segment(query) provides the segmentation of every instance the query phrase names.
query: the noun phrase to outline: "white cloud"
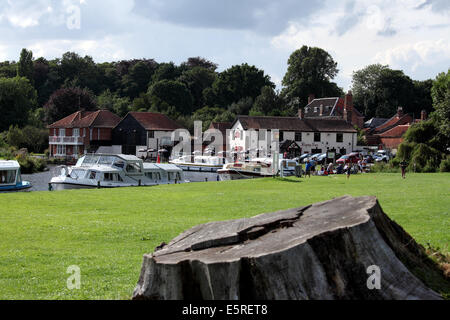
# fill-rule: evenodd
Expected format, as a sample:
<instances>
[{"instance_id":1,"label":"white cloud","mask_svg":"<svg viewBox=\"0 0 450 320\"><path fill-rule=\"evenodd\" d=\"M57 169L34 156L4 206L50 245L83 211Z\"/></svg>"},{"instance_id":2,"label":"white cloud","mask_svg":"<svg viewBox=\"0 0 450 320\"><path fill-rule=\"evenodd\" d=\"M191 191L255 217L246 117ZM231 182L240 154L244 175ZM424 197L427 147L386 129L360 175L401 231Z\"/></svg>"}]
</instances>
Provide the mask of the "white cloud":
<instances>
[{"instance_id":1,"label":"white cloud","mask_svg":"<svg viewBox=\"0 0 450 320\"><path fill-rule=\"evenodd\" d=\"M331 10L328 6L312 17L309 28L293 22L286 31L272 39L272 46L280 51L290 52L304 45L321 47L330 53L337 62L340 72L335 80L346 89L350 88L352 73L372 63L379 62L401 69L415 79L421 80L434 77L437 70L446 70L450 64L449 43L447 39L450 32L450 26L447 15L433 11L431 7L427 6L417 9L427 1L420 0L403 0L399 2L380 0L376 1L360 1L351 5L342 5Z\"/></svg>"},{"instance_id":2,"label":"white cloud","mask_svg":"<svg viewBox=\"0 0 450 320\"><path fill-rule=\"evenodd\" d=\"M450 41L446 39L440 39L438 40L422 41L411 44L404 44L377 54L375 57L374 61L384 64L387 64L395 68L406 68L415 72L420 67L430 66L441 63L448 63L450 67Z\"/></svg>"}]
</instances>

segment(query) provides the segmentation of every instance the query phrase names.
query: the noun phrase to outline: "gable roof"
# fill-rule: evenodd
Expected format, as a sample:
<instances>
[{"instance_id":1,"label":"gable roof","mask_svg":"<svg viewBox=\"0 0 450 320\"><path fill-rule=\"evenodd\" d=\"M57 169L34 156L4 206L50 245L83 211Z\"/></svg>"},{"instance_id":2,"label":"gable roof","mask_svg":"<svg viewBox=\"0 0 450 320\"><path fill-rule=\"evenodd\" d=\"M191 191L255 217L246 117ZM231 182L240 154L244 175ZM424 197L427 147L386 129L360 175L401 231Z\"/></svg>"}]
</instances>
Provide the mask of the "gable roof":
<instances>
[{"instance_id":1,"label":"gable roof","mask_svg":"<svg viewBox=\"0 0 450 320\"><path fill-rule=\"evenodd\" d=\"M406 132L410 127L409 123L405 125L399 125L392 128L378 135L381 137L384 138L401 138Z\"/></svg>"},{"instance_id":2,"label":"gable roof","mask_svg":"<svg viewBox=\"0 0 450 320\"><path fill-rule=\"evenodd\" d=\"M311 128L306 125L302 120L296 117L275 117L253 116L238 116L235 122L239 121L245 130L252 129L278 129L284 131L311 131Z\"/></svg>"},{"instance_id":3,"label":"gable roof","mask_svg":"<svg viewBox=\"0 0 450 320\"><path fill-rule=\"evenodd\" d=\"M304 108L304 117L320 117L320 106L323 106L323 110L322 117L331 117L333 116L338 117L342 117L344 113L344 109L345 101L343 98L337 97L331 98L321 98L315 99ZM352 110L357 117L365 117L353 106Z\"/></svg>"},{"instance_id":4,"label":"gable roof","mask_svg":"<svg viewBox=\"0 0 450 320\"><path fill-rule=\"evenodd\" d=\"M226 130L231 129L233 124L232 122L211 122L209 129L216 129L223 133L221 134L226 134Z\"/></svg>"},{"instance_id":5,"label":"gable roof","mask_svg":"<svg viewBox=\"0 0 450 320\"><path fill-rule=\"evenodd\" d=\"M182 128L181 126L171 119L164 114L147 112L129 112L125 118L129 116L133 117L145 129L150 131L156 130L167 131L171 131Z\"/></svg>"},{"instance_id":6,"label":"gable roof","mask_svg":"<svg viewBox=\"0 0 450 320\"><path fill-rule=\"evenodd\" d=\"M389 120L388 118L373 118L365 122L364 126L367 128L375 128L381 125Z\"/></svg>"},{"instance_id":7,"label":"gable roof","mask_svg":"<svg viewBox=\"0 0 450 320\"><path fill-rule=\"evenodd\" d=\"M335 119L324 119L320 118L312 119L302 119L295 117L266 117L258 116L254 117L250 116L238 116L235 122L239 121L245 130L252 129L256 130L261 129L271 130L276 129L283 131L319 132L344 132L355 133L357 132L352 125L343 120Z\"/></svg>"},{"instance_id":8,"label":"gable roof","mask_svg":"<svg viewBox=\"0 0 450 320\"><path fill-rule=\"evenodd\" d=\"M398 114L397 114L379 126L374 128L373 129L373 133L382 133L389 130L394 127L411 123L413 119L410 115L406 114L399 117Z\"/></svg>"},{"instance_id":9,"label":"gable roof","mask_svg":"<svg viewBox=\"0 0 450 320\"><path fill-rule=\"evenodd\" d=\"M72 114L48 126L48 128L83 128L87 127L106 128L113 128L120 122L120 118L116 115L108 110L99 110L97 111L79 111Z\"/></svg>"}]
</instances>

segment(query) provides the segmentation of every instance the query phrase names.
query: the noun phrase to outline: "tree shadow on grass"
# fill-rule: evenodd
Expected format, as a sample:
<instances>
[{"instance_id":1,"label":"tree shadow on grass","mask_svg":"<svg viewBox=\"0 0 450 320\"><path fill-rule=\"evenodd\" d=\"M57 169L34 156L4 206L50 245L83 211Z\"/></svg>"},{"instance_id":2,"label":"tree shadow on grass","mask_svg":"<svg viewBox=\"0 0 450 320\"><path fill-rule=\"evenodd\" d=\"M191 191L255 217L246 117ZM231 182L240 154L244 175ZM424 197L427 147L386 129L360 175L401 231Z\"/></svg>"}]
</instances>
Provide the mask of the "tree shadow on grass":
<instances>
[{"instance_id":1,"label":"tree shadow on grass","mask_svg":"<svg viewBox=\"0 0 450 320\"><path fill-rule=\"evenodd\" d=\"M303 178L298 178L294 177L286 178L276 177L272 179L274 179L274 180L282 182L299 183L304 182L301 179Z\"/></svg>"}]
</instances>

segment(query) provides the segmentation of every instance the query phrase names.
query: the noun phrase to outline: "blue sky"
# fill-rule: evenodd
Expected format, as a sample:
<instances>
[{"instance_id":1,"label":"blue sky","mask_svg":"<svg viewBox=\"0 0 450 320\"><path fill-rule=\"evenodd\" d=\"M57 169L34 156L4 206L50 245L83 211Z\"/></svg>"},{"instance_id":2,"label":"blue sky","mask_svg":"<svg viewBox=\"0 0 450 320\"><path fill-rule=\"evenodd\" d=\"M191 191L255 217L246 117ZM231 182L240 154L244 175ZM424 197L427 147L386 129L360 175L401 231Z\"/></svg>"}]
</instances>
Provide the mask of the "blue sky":
<instances>
[{"instance_id":1,"label":"blue sky","mask_svg":"<svg viewBox=\"0 0 450 320\"><path fill-rule=\"evenodd\" d=\"M304 45L321 47L329 52L338 63L339 73L335 81L346 90L350 89L352 72L372 63L383 63L402 70L414 79L422 80L435 77L439 72L447 71L450 66L450 0L363 0L357 1L277 0L77 0L0 0L0 60L18 60L20 50L25 47L32 50L36 58L40 56L50 59L61 56L65 51L74 51L82 55L91 55L97 62L137 58L153 58L160 63L172 61L178 64L193 56L200 56L219 64L219 71L246 62L264 70L279 87L287 68L287 60L292 52Z\"/></svg>"}]
</instances>

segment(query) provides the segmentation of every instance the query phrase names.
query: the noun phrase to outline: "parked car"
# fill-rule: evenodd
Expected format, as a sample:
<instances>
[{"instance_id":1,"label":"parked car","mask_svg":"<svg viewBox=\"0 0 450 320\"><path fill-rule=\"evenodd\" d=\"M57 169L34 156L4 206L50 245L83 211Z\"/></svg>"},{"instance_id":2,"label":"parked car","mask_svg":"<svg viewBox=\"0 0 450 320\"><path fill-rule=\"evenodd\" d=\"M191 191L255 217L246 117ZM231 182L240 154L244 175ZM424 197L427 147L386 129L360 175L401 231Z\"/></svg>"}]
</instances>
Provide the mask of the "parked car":
<instances>
[{"instance_id":1,"label":"parked car","mask_svg":"<svg viewBox=\"0 0 450 320\"><path fill-rule=\"evenodd\" d=\"M302 155L299 157L293 159L300 163L303 162L304 159L310 157L311 155L310 153L306 153Z\"/></svg>"},{"instance_id":2,"label":"parked car","mask_svg":"<svg viewBox=\"0 0 450 320\"><path fill-rule=\"evenodd\" d=\"M326 162L327 157L327 153L322 153L324 154L320 154L317 158L317 162L323 164L324 164L325 160Z\"/></svg>"},{"instance_id":3,"label":"parked car","mask_svg":"<svg viewBox=\"0 0 450 320\"><path fill-rule=\"evenodd\" d=\"M363 160L365 161L363 162L370 163L374 163L375 159L372 155L368 155L366 156L365 156Z\"/></svg>"},{"instance_id":4,"label":"parked car","mask_svg":"<svg viewBox=\"0 0 450 320\"><path fill-rule=\"evenodd\" d=\"M375 161L378 162L385 161L383 162L388 162L390 160L390 156L389 153L385 150L378 150L375 155L376 157Z\"/></svg>"},{"instance_id":5,"label":"parked car","mask_svg":"<svg viewBox=\"0 0 450 320\"><path fill-rule=\"evenodd\" d=\"M336 162L336 163L341 164L352 163L357 164L360 159L357 155L353 154L348 154L350 155L345 155L339 158Z\"/></svg>"}]
</instances>

